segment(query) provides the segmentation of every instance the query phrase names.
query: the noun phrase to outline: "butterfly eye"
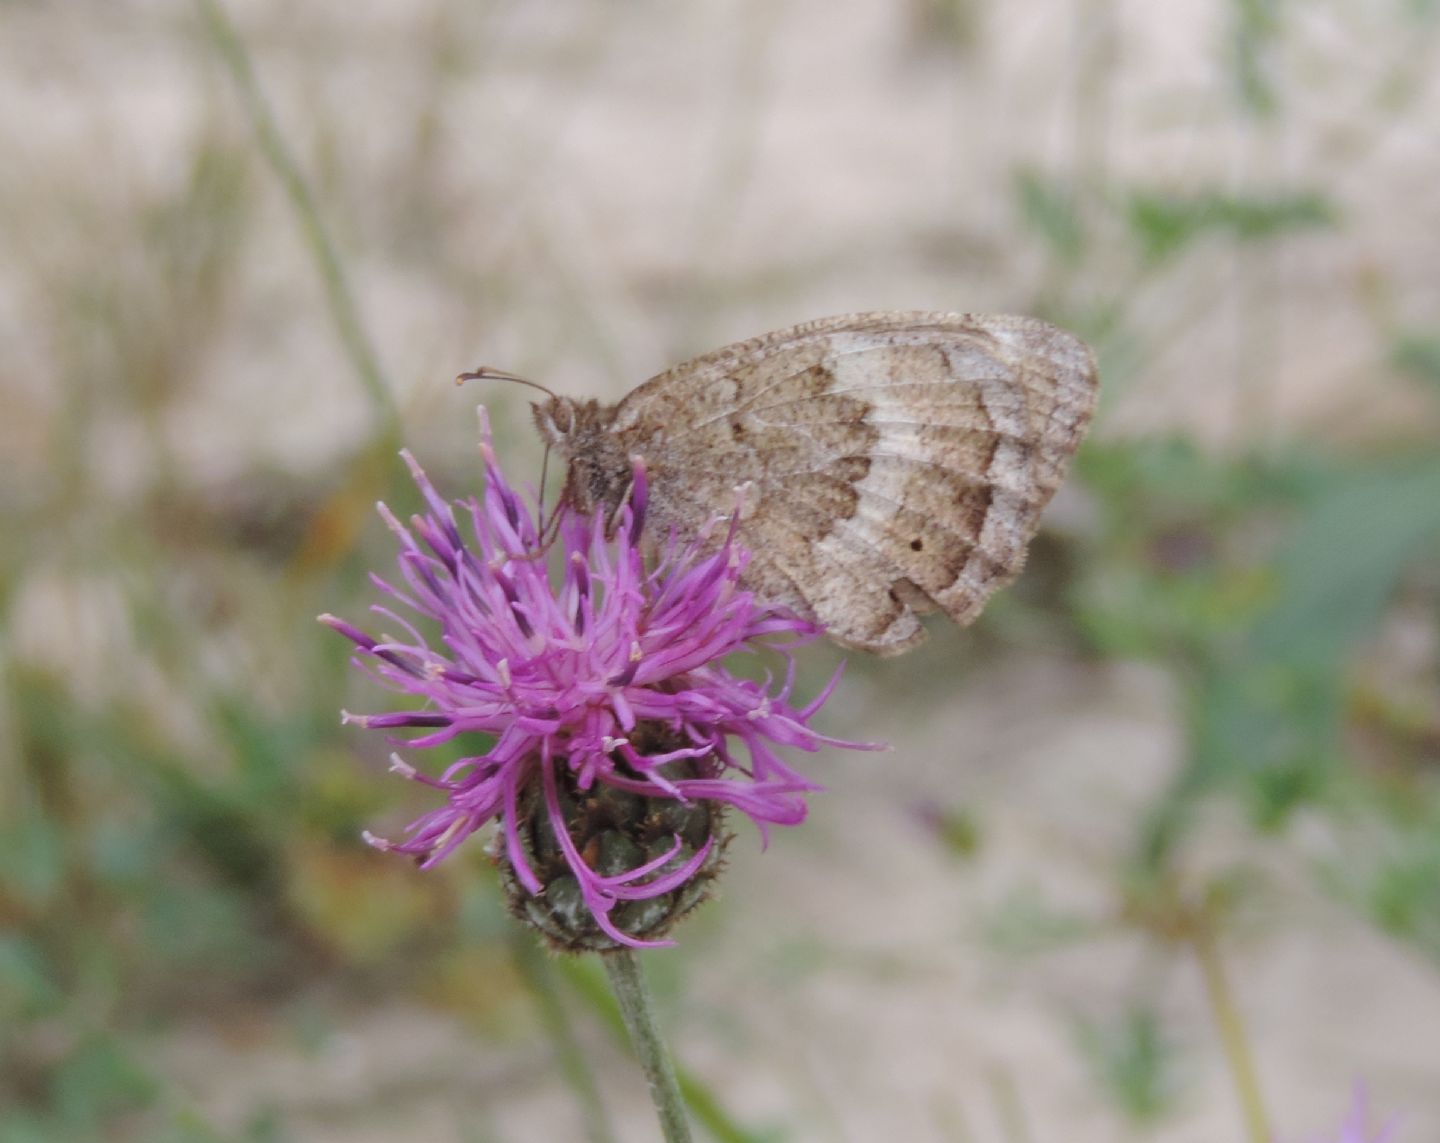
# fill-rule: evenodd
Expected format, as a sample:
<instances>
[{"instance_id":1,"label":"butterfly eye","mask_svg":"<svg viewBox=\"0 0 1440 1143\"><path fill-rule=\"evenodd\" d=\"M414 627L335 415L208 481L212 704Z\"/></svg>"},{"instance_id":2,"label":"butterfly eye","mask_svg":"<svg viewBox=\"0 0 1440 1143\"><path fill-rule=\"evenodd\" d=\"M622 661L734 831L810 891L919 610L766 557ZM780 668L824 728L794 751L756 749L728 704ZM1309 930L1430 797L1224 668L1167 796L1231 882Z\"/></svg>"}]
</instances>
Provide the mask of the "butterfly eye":
<instances>
[{"instance_id":1,"label":"butterfly eye","mask_svg":"<svg viewBox=\"0 0 1440 1143\"><path fill-rule=\"evenodd\" d=\"M551 414L551 420L558 435L569 435L575 427L575 412L573 404L566 400L557 400L552 403Z\"/></svg>"}]
</instances>

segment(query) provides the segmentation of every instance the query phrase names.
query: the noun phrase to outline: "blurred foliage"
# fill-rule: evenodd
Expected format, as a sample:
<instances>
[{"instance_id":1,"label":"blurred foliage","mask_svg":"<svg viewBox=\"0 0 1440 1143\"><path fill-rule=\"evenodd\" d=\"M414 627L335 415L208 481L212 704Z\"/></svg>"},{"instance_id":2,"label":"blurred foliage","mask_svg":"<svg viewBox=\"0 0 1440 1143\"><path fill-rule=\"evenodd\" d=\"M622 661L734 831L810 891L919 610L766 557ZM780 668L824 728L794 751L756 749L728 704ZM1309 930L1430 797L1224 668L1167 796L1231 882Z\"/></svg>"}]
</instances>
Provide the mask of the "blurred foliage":
<instances>
[{"instance_id":1,"label":"blurred foliage","mask_svg":"<svg viewBox=\"0 0 1440 1143\"><path fill-rule=\"evenodd\" d=\"M1230 0L1231 21L1229 62L1232 78L1241 104L1248 113L1257 116L1269 115L1277 110L1280 97L1274 73L1274 59L1280 48L1282 25L1280 0Z\"/></svg>"},{"instance_id":2,"label":"blurred foliage","mask_svg":"<svg viewBox=\"0 0 1440 1143\"><path fill-rule=\"evenodd\" d=\"M1344 738L1352 657L1376 628L1406 575L1422 557L1434 558L1440 537L1440 463L1434 455L1358 462L1266 458L1208 461L1182 442L1090 449L1083 468L1107 507L1090 574L1078 587L1079 613L1099 648L1107 653L1153 657L1177 667L1189 685L1190 761L1173 796L1161 807L1147 849L1159 861L1197 795L1224 783L1245 797L1258 824L1273 828L1300 804L1322 798L1330 775L1348 754Z\"/></svg>"},{"instance_id":3,"label":"blurred foliage","mask_svg":"<svg viewBox=\"0 0 1440 1143\"><path fill-rule=\"evenodd\" d=\"M1394 340L1392 354L1392 367L1432 386L1440 387L1440 334L1411 332L1398 335Z\"/></svg>"},{"instance_id":4,"label":"blurred foliage","mask_svg":"<svg viewBox=\"0 0 1440 1143\"><path fill-rule=\"evenodd\" d=\"M1114 870L1113 912L1094 915L1060 907L1029 883L996 900L982 921L983 938L1003 956L1044 954L1124 934L1213 965L1225 933L1265 923L1268 875L1250 855L1215 866L1212 856L1195 861L1218 806L1239 808L1258 838L1281 846L1321 822L1325 841L1310 863L1320 881L1375 925L1440 964L1440 453L1430 435L1351 450L1275 440L1259 422L1223 453L1186 435L1106 437L1087 443L1076 464L1095 511L1090 532L1072 540L1066 598L1086 649L1105 658L1143 659L1162 666L1178 683L1185 732L1184 764L1171 785L1138 822L1128 865ZM1205 251L1232 251L1243 288L1262 256L1308 234L1345 229L1345 212L1327 187L1228 183L1223 187L1089 184L1078 167L1023 167L1012 184L1016 214L1047 257L1039 306L1087 333L1100 346L1107 403L1144 369L1167 331L1136 329L1132 316L1157 283L1181 277ZM1126 1009L1077 1022L1079 1048L1125 1118L1143 1125L1169 1113L1178 1093L1161 976L1139 984ZM1286 119L1281 69L1289 10L1270 0L1231 0L1227 60L1242 116L1278 125ZM1432 396L1440 392L1440 341L1430 327L1399 327L1389 335L1389 357L1371 366L1410 378ZM1395 643L1412 625L1424 633L1424 660L1397 655ZM1211 981L1217 1018L1234 1003L1222 978ZM1252 285L1257 314L1268 299ZM1391 95L1406 90L1398 69Z\"/></svg>"},{"instance_id":5,"label":"blurred foliage","mask_svg":"<svg viewBox=\"0 0 1440 1143\"><path fill-rule=\"evenodd\" d=\"M0 520L0 766L0 1143L99 1137L114 1129L157 1140L278 1140L285 1124L263 1107L235 1133L217 1133L171 1089L146 1034L165 1023L264 1006L283 1015L312 988L363 1003L397 991L443 1006L489 1034L504 1037L533 989L534 965L513 962L508 923L478 853L421 878L365 848L359 833L406 822L410 789L387 775L380 748L338 728L337 710L356 699L343 642L310 623L319 610L359 616L371 597L363 573L389 560L369 514L378 495L403 510L413 497L390 456L395 415L354 315L335 313L376 416L371 436L317 479L256 465L221 482L199 483L167 446L163 420L183 403L227 330L238 282L237 252L258 238L260 186L300 177L272 122L256 146L227 130L218 111L196 128L185 172L164 192L134 202L111 230L74 205L81 259L26 246L60 359L50 481L5 489ZM1103 425L1076 465L1090 516L1051 542L1065 571L1042 604L1061 614L1083 655L1156 662L1178 681L1186 765L1136 827L1130 868L1117 869L1113 916L1074 916L1028 885L1006 896L986 921L989 944L1007 956L1052 950L1129 927L1165 944L1185 938L1174 918L1190 846L1215 804L1240 808L1258 835L1283 847L1298 817L1324 821L1335 850L1314 861L1317 877L1383 931L1440 961L1440 664L1403 665L1388 649L1387 623L1401 606L1433 630L1440 621L1440 456L1432 442L1320 448L1249 436L1223 451L1191 437L1108 434ZM1123 184L1031 162L1017 167L1008 193L1044 264L1033 305L1083 330L1102 350L1108 407L1165 344L1141 305L1158 279L1183 276L1206 248L1246 256L1348 224L1340 199L1323 186ZM1174 1048L1150 995L1118 1014L1084 1022L1078 1037L1103 1086L1131 1119L1150 1123L1174 1106ZM1285 11L1277 0L1216 0L1230 30L1220 52L1243 118L1284 123ZM1395 327L1387 359L1372 362L1440 398L1440 337L1432 327ZM969 806L925 810L938 842L968 861L983 859L984 823ZM150 467L122 498L93 459L118 430L132 430ZM978 6L951 0L917 9L917 28L974 50ZM333 306L353 305L313 196L305 189L304 224ZM738 1124L714 1091L684 1076L696 1117L716 1139L781 1138ZM593 966L566 960L554 975L613 1031L619 1025ZM1200 889L1216 899L1235 870L1223 869ZM1413 19L1433 18L1436 5L1413 0Z\"/></svg>"},{"instance_id":6,"label":"blurred foliage","mask_svg":"<svg viewBox=\"0 0 1440 1143\"><path fill-rule=\"evenodd\" d=\"M1075 1031L1083 1054L1090 1062L1098 1081L1132 1122L1142 1125L1158 1121L1172 1110L1179 1094L1179 1079L1177 1075L1177 1046L1171 1042L1162 1018L1152 1007L1137 1005L1124 1011L1112 1022L1078 1018Z\"/></svg>"},{"instance_id":7,"label":"blurred foliage","mask_svg":"<svg viewBox=\"0 0 1440 1143\"><path fill-rule=\"evenodd\" d=\"M1336 225L1337 209L1321 192L1309 191L1285 194L1261 194L1239 195L1213 190L1180 194L1145 190L1132 191L1126 204L1127 221L1145 260L1157 264L1179 253L1201 236L1212 232L1242 243L1274 239L1290 232Z\"/></svg>"},{"instance_id":8,"label":"blurred foliage","mask_svg":"<svg viewBox=\"0 0 1440 1143\"><path fill-rule=\"evenodd\" d=\"M1021 217L1041 238L1057 261L1068 266L1078 264L1086 253L1088 238L1072 194L1062 182L1035 168L1026 167L1016 173L1014 191Z\"/></svg>"}]
</instances>

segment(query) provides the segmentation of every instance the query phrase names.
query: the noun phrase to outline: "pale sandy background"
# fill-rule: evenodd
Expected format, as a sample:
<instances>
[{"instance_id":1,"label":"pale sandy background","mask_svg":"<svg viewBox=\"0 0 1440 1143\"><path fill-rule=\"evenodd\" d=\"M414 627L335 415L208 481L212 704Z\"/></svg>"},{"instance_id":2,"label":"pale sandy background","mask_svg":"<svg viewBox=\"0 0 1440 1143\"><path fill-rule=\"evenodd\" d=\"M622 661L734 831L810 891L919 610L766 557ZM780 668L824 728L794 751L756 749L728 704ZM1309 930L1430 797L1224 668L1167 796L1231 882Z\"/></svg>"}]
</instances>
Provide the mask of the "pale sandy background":
<instances>
[{"instance_id":1,"label":"pale sandy background","mask_svg":"<svg viewBox=\"0 0 1440 1143\"><path fill-rule=\"evenodd\" d=\"M1279 6L1284 33L1265 61L1284 96L1278 116L1243 114L1227 62L1239 4L1061 0L931 7L916 0L470 3L231 4L276 114L317 190L415 451L454 481L473 480L473 390L457 395L448 377L484 360L573 393L616 395L687 353L807 318L860 308L1119 310L1124 330L1107 347L1102 437L1177 429L1220 451L1259 439L1327 447L1440 437L1433 407L1384 365L1392 329L1440 314L1440 118L1435 31L1401 3L1339 2ZM1081 659L1043 636L977 653L948 630L902 667L858 665L824 725L836 733L892 741L893 753L815 759L812 770L830 786L803 829L778 834L767 854L743 831L720 902L685 929L665 1012L679 1051L741 1121L789 1139L1216 1143L1243 1135L1193 961L1116 932L1048 955L1013 956L986 933L1006 903L1033 891L1103 925L1118 906L1113 881L1138 813L1180 764L1175 685L1156 667ZM196 488L221 490L261 469L316 483L370 431L372 412L342 352L289 204L265 164L195 8L139 3L10 3L0 10L0 433L11 500L46 477L75 400L112 411L70 458L123 506L143 489L158 440ZM195 1106L226 1130L271 1106L299 1141L580 1139L576 1109L528 1015L500 1035L378 984L367 1001L314 988L326 1033L301 1038L290 1015L255 1002L157 1025L145 1050ZM1307 870L1338 844L1322 821L1295 821L1282 846L1265 845L1219 809L1191 860L1195 876L1248 852L1271 868L1270 890L1226 950L1274 1120L1296 1141L1335 1123L1362 1077L1377 1107L1403 1111L1403 1143L1440 1141L1440 971L1325 896ZM1099 197L1126 186L1323 187L1344 223L1252 251L1203 246L1177 269L1143 270L1116 236L1076 267L1059 266L1019 216L1013 182L1026 167L1060 174ZM1141 1135L1103 1099L1076 1043L1076 1019L1105 1017L1157 979L1185 1062L1178 1110ZM244 221L213 296L169 291L173 268L146 237L146 210L186 181L203 146L234 156ZM115 645L103 577L65 577L39 545L14 586L13 653L60 666L98 694L119 683L84 639ZM656 1138L641 1083L602 1033L581 1021L622 1140ZM142 424L107 393L119 329L138 329L166 398ZM982 852L967 862L945 851L912 809L922 803L971 806L985 823ZM520 399L502 391L491 400L504 454L523 473L535 455ZM1056 526L1084 529L1089 506L1079 492L1056 504ZM74 315L77 296L120 315L98 334ZM263 654L235 644L233 669L267 675Z\"/></svg>"}]
</instances>

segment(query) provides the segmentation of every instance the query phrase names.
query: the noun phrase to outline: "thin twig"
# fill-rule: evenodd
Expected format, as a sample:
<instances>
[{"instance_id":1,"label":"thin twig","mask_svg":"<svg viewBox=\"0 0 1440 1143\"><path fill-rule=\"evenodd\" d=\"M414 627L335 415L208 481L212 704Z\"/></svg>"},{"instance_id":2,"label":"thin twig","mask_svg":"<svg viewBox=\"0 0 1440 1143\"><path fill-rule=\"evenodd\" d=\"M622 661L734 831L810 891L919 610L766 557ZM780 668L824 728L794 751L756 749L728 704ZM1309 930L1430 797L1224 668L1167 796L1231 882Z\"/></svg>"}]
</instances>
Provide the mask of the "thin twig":
<instances>
[{"instance_id":1,"label":"thin twig","mask_svg":"<svg viewBox=\"0 0 1440 1143\"><path fill-rule=\"evenodd\" d=\"M398 414L393 395L364 326L340 260L310 186L283 135L259 85L248 50L219 0L196 0L204 22L239 92L262 153L278 178L297 217L321 277L331 315L344 348L386 436L398 440Z\"/></svg>"},{"instance_id":2,"label":"thin twig","mask_svg":"<svg viewBox=\"0 0 1440 1143\"><path fill-rule=\"evenodd\" d=\"M1202 915L1192 927L1189 936L1203 974L1209 1002L1231 1073L1251 1143L1267 1143L1272 1139L1254 1061L1240 1014L1227 980L1210 918Z\"/></svg>"}]
</instances>

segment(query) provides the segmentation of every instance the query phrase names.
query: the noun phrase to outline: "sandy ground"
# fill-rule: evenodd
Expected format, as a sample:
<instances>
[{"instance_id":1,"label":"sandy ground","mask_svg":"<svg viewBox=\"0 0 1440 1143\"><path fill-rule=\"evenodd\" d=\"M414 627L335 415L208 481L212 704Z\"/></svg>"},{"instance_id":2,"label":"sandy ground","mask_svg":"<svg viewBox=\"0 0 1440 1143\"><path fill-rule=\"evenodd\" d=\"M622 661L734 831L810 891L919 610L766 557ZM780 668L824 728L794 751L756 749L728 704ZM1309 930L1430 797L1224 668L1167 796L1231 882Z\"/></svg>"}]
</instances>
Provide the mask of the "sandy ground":
<instances>
[{"instance_id":1,"label":"sandy ground","mask_svg":"<svg viewBox=\"0 0 1440 1143\"><path fill-rule=\"evenodd\" d=\"M279 114L313 164L382 357L394 375L413 447L422 455L468 456L474 431L442 380L484 359L573 392L616 393L688 352L825 313L884 308L1004 310L1026 303L1050 272L1017 223L1010 180L1025 163L1122 184L1321 187L1339 203L1346 225L1251 257L1204 249L1179 269L1136 280L1108 237L1066 291L1073 307L1112 300L1116 281L1144 282L1126 311L1143 344L1109 376L1100 433L1179 429L1221 446L1252 434L1358 440L1433 429L1411 389L1377 368L1390 330L1440 313L1437 101L1426 37L1405 35L1390 5L1299 6L1274 66L1287 85L1285 117L1238 125L1220 67L1229 6L1046 0L987 8L968 55L928 46L919 3L724 3L608 5L573 0L533 5L233 5ZM950 635L900 678L930 677L922 702L898 702L878 670L856 675L839 732L892 740L894 753L818 761L829 785L806 828L777 836L768 855L743 836L720 904L682 933L688 985L669 1011L680 1053L746 1124L782 1124L798 1140L1114 1141L1135 1137L1105 1105L1070 1030L1076 1017L1113 1015L1142 980L1161 978L1188 1072L1181 1110L1144 1138L1179 1143L1240 1139L1240 1123L1193 964L1115 934L1048 956L1014 959L983 939L986 920L1024 890L1101 919L1137 813L1179 765L1177 717L1166 680L1144 669L1021 652L949 675ZM183 178L196 136L214 126L244 138L229 89L188 15L160 5L12 7L0 53L0 128L11 156L0 179L29 281L0 269L0 327L7 399L17 411L50 409L67 350L35 332L42 287L99 259L144 262L125 225L129 206ZM232 1127L271 1104L303 1141L578 1139L575 1111L537 1040L488 1041L434 1011L387 1001L337 1015L339 1030L308 1051L282 1025L178 1031L153 1049L201 1108ZM1289 859L1256 850L1283 889L1230 958L1275 1121L1296 1141L1335 1122L1363 1077L1378 1107L1404 1109L1403 1143L1440 1139L1440 975L1321 897L1304 866L1333 840L1302 822ZM368 413L349 376L285 205L261 171L256 239L241 252L242 284L194 366L203 377L170 412L166 432L198 482L219 482L257 462L319 473L363 432ZM588 1031L622 1140L656 1137L642 1089L628 1065ZM923 802L976 806L987 833L977 861L949 856L908 809ZM136 479L133 426L117 423L111 450L93 459L122 490ZM1240 826L1218 819L1207 837L1216 864L1254 848ZM45 464L18 413L3 441L19 472ZM1398 70L1413 82L1400 112L1376 119L1381 85ZM1003 1126L1012 1089L1029 1134ZM501 410L502 437L524 431Z\"/></svg>"},{"instance_id":2,"label":"sandy ground","mask_svg":"<svg viewBox=\"0 0 1440 1143\"><path fill-rule=\"evenodd\" d=\"M838 757L816 767L832 785L803 829L780 835L764 855L749 833L739 840L721 901L680 932L686 992L669 1006L678 1051L749 1127L782 1126L798 1140L1126 1140L1207 1143L1243 1137L1196 964L1105 926L1114 911L1112 864L1128 843L1135 815L1178 764L1171 695L1162 677L1135 667L1089 667L1041 656L1018 656L973 673L915 736L889 754ZM1440 1138L1435 1062L1440 1056L1440 981L1433 969L1320 897L1298 863L1260 848L1236 824L1217 820L1207 835L1210 862L1254 861L1268 870L1268 896L1225 952L1275 1121L1297 1142L1337 1122L1354 1084L1364 1078L1376 1108L1404 1109L1404 1140ZM238 1122L259 1103L280 1107L299 1138L318 1143L406 1138L531 1140L580 1138L576 1108L535 1043L488 1041L442 1016L391 1003L349 1015L321 1049L301 1050L281 1024L230 1047L211 1030L182 1034L161 1048L177 1079L223 1122ZM1167 1030L1179 1043L1179 1110L1145 1135L1106 1108L1073 1032L1078 1018L1108 1019L1159 981ZM1050 953L1018 958L983 935L1026 893L1097 924L1097 936ZM621 1140L658 1138L639 1079L592 1028L586 1035ZM971 807L985 826L980 859L959 862L906 809L920 800ZM852 712L856 726L902 732L911 720L879 697ZM1029 1134L1006 1134L1012 1100ZM1017 692L1033 702L1023 720L1011 708ZM1330 840L1302 825L1312 852Z\"/></svg>"}]
</instances>

